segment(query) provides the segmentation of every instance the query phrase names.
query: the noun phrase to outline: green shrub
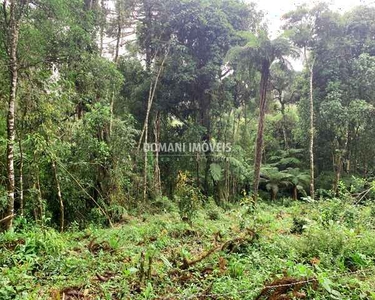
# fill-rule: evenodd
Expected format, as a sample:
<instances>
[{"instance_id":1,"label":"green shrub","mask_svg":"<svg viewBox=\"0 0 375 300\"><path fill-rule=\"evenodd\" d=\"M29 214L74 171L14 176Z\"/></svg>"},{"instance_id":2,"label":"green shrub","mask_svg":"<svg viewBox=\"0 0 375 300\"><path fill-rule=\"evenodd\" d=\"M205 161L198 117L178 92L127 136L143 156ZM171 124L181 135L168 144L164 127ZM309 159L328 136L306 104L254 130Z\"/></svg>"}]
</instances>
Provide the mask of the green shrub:
<instances>
[{"instance_id":1,"label":"green shrub","mask_svg":"<svg viewBox=\"0 0 375 300\"><path fill-rule=\"evenodd\" d=\"M177 211L177 208L175 204L169 198L165 196L160 196L162 197L157 197L152 203L153 208L154 208L158 211L166 213L174 212Z\"/></svg>"},{"instance_id":2,"label":"green shrub","mask_svg":"<svg viewBox=\"0 0 375 300\"><path fill-rule=\"evenodd\" d=\"M320 258L327 267L331 267L332 263L337 263L344 256L344 252L350 247L353 240L354 233L348 230L343 229L342 226L335 224L329 226L325 225L324 226L318 225L309 227L309 228L295 246L301 256L305 258L309 261L313 258Z\"/></svg>"},{"instance_id":3,"label":"green shrub","mask_svg":"<svg viewBox=\"0 0 375 300\"><path fill-rule=\"evenodd\" d=\"M291 229L291 233L294 234L301 234L305 231L307 223L309 222L305 219L300 217L294 217L293 220L293 225Z\"/></svg>"},{"instance_id":4,"label":"green shrub","mask_svg":"<svg viewBox=\"0 0 375 300\"><path fill-rule=\"evenodd\" d=\"M340 220L340 216L343 210L343 203L338 199L334 199L330 200L327 200L320 208L320 213L321 223L325 225L327 225L332 222L336 222Z\"/></svg>"},{"instance_id":5,"label":"green shrub","mask_svg":"<svg viewBox=\"0 0 375 300\"><path fill-rule=\"evenodd\" d=\"M120 222L125 220L128 215L127 209L122 206L118 205L111 205L109 209L108 210L109 217L110 217L112 222Z\"/></svg>"},{"instance_id":6,"label":"green shrub","mask_svg":"<svg viewBox=\"0 0 375 300\"><path fill-rule=\"evenodd\" d=\"M177 201L179 209L179 213L182 220L192 223L192 219L197 215L198 210L201 206L203 201L203 196L199 189L193 186L190 182L188 177L189 173L183 173L181 172L178 177L177 189L176 191L175 198Z\"/></svg>"},{"instance_id":7,"label":"green shrub","mask_svg":"<svg viewBox=\"0 0 375 300\"><path fill-rule=\"evenodd\" d=\"M240 278L243 276L245 269L245 263L239 260L232 259L229 263L228 269L229 271L230 276L234 278Z\"/></svg>"},{"instance_id":8,"label":"green shrub","mask_svg":"<svg viewBox=\"0 0 375 300\"><path fill-rule=\"evenodd\" d=\"M220 218L220 211L217 209L214 208L207 210L207 215L210 220L219 220Z\"/></svg>"},{"instance_id":9,"label":"green shrub","mask_svg":"<svg viewBox=\"0 0 375 300\"><path fill-rule=\"evenodd\" d=\"M219 220L220 218L221 211L220 207L218 207L212 197L209 197L204 207L205 210L207 215L208 219L213 220Z\"/></svg>"}]
</instances>

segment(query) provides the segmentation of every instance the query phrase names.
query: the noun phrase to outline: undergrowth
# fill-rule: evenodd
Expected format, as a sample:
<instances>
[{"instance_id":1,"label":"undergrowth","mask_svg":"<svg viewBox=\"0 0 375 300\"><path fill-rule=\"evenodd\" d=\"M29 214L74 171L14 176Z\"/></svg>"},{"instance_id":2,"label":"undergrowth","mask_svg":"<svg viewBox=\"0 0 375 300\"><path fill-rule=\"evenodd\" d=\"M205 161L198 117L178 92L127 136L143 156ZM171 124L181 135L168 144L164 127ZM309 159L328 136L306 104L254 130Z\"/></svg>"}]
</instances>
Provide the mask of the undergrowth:
<instances>
[{"instance_id":1,"label":"undergrowth","mask_svg":"<svg viewBox=\"0 0 375 300\"><path fill-rule=\"evenodd\" d=\"M245 205L224 211L210 203L207 210L197 210L191 224L184 222L176 209L166 213L168 205L162 201L159 214L136 217L121 211L116 212L119 222L112 230L92 226L82 231L71 230L61 234L50 228L30 226L24 223L13 231L0 235L0 299L62 299L64 294L65 299L183 299L187 297L194 299L311 299L375 299L375 222L373 205L354 206L344 201L335 199L311 203L290 202L286 205L260 203L251 210ZM275 298L275 290L267 289L267 285L278 282L293 282L306 279L312 280L309 284L297 285L298 289L287 288L282 291L284 298Z\"/></svg>"}]
</instances>

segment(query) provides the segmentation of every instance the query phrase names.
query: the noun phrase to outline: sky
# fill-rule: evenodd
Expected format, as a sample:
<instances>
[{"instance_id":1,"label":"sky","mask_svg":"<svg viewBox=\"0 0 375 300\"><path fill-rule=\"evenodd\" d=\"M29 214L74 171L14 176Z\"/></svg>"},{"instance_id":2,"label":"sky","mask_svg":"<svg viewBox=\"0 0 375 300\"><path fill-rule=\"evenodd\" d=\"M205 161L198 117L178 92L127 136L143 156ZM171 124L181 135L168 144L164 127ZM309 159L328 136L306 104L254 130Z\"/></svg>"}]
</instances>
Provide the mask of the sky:
<instances>
[{"instance_id":1,"label":"sky","mask_svg":"<svg viewBox=\"0 0 375 300\"><path fill-rule=\"evenodd\" d=\"M272 37L277 37L281 33L280 29L282 24L281 17L286 13L292 10L297 6L306 3L312 4L318 1L298 0L246 0L249 2L255 2L259 9L263 10L265 14L265 18L269 27L270 31ZM340 12L344 12L349 10L354 7L360 5L370 5L375 6L375 0L328 0L324 2L330 3L332 9ZM294 69L298 71L302 70L303 66L302 59L290 59L291 62Z\"/></svg>"},{"instance_id":2,"label":"sky","mask_svg":"<svg viewBox=\"0 0 375 300\"><path fill-rule=\"evenodd\" d=\"M266 14L266 20L268 21L269 27L273 36L278 36L278 31L281 25L282 24L280 20L282 15L293 9L298 5L305 3L313 3L317 1L295 0L247 0L250 2L255 2L261 10L263 10ZM326 1L326 2L331 4L331 8L340 12L344 12L354 7L362 4L367 5L375 5L375 0L330 0Z\"/></svg>"}]
</instances>

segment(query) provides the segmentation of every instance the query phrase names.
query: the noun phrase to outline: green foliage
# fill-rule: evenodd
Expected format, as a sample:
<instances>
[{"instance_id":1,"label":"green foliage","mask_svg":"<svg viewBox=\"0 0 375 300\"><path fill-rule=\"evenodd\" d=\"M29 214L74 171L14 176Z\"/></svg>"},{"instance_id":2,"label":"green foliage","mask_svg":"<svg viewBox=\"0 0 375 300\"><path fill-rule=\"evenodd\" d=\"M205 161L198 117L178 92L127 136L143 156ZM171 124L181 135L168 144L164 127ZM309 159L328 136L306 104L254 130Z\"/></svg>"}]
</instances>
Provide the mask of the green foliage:
<instances>
[{"instance_id":1,"label":"green foliage","mask_svg":"<svg viewBox=\"0 0 375 300\"><path fill-rule=\"evenodd\" d=\"M71 288L88 298L113 299L139 299L170 298L169 294L191 297L199 291L206 291L215 298L226 297L255 299L263 286L276 277L317 278L319 288L305 287L306 299L366 299L373 296L373 275L352 276L343 272L374 268L375 188L375 118L375 79L374 7L361 6L342 13L333 11L325 4L299 6L284 16L284 33L272 40L260 12L254 5L237 0L179 0L115 1L112 12L100 6L106 1L56 0L35 1L16 1L0 7L0 138L0 221L8 215L7 178L9 174L7 146L12 146L7 133L7 112L11 89L9 43L12 33L10 4L14 3L19 21L19 42L16 50L18 71L15 111L16 139L13 146L16 187L14 228L0 236L0 299L61 299L63 289ZM230 144L231 152L219 151L143 154L141 132L148 142ZM313 72L316 200L308 195L310 180L308 149L309 141L309 68ZM263 150L259 202L252 198L255 144ZM289 61L298 55L297 46L304 56L304 70L293 70ZM237 237L239 244L222 252L220 245ZM240 243L250 232L253 228L257 239L251 243ZM118 44L120 56L111 62L112 44ZM181 265L186 266L205 253L211 254L180 272ZM266 113L262 137L257 117ZM63 215L66 233L56 233ZM280 197L282 201L265 202L269 193L273 201ZM147 115L147 133L142 129Z\"/></svg>"},{"instance_id":2,"label":"green foliage","mask_svg":"<svg viewBox=\"0 0 375 300\"><path fill-rule=\"evenodd\" d=\"M175 203L167 197L166 196L162 196L157 198L150 204L154 207L158 210L158 211L166 213L171 213L177 211L177 208Z\"/></svg>"},{"instance_id":3,"label":"green foliage","mask_svg":"<svg viewBox=\"0 0 375 300\"><path fill-rule=\"evenodd\" d=\"M210 169L211 175L214 181L220 181L222 178L222 169L220 165L216 163L212 163L210 166Z\"/></svg>"},{"instance_id":4,"label":"green foliage","mask_svg":"<svg viewBox=\"0 0 375 300\"><path fill-rule=\"evenodd\" d=\"M289 178L290 180L291 176L291 175L285 172L281 171L274 167L270 167L266 166L262 168L261 173L261 181L265 182L267 191L270 191L272 200L276 200L277 195L281 186L286 186L290 184Z\"/></svg>"},{"instance_id":5,"label":"green foliage","mask_svg":"<svg viewBox=\"0 0 375 300\"><path fill-rule=\"evenodd\" d=\"M296 234L301 234L305 231L306 227L307 224L308 226L308 221L306 219L297 217L294 217L293 220L293 225L291 229L291 233Z\"/></svg>"},{"instance_id":6,"label":"green foliage","mask_svg":"<svg viewBox=\"0 0 375 300\"><path fill-rule=\"evenodd\" d=\"M222 213L221 209L217 206L213 199L211 199L209 198L204 206L204 208L206 211L207 216L209 220L219 220L221 217L221 213Z\"/></svg>"},{"instance_id":7,"label":"green foliage","mask_svg":"<svg viewBox=\"0 0 375 300\"><path fill-rule=\"evenodd\" d=\"M235 207L221 216L220 220L211 220L205 216L206 208L197 212L194 229L189 227L174 214L149 215L145 214L144 218L130 216L127 224L111 229L99 229L92 227L83 231L60 234L53 230L31 226L19 233L9 232L1 236L0 245L0 282L8 284L0 287L1 296L5 299L13 299L20 296L26 299L34 299L36 294L41 299L49 299L51 290L57 292L69 287L87 287L89 295L95 295L101 298L130 297L141 300L147 295L162 297L175 293L194 295L198 286L214 282L214 287L210 294L217 295L231 293L234 299L243 299L243 293L239 292L245 290L252 298L258 296L264 283L270 280L270 274L281 277L286 275L295 278L315 277L319 280L317 289L306 288L307 297L313 299L326 298L339 293L342 298L354 299L372 290L372 277L369 271L359 278L347 272L373 270L374 264L374 251L373 229L368 227L366 217L370 213L368 207L352 206L358 217L354 228L347 227L346 223L322 224L317 221L322 211L334 202L313 203L315 205L293 202L294 206L286 207L261 203L253 213L258 223L256 230L259 239L252 243L240 246L235 253L219 250L206 258L193 267L189 285L182 281L170 281L168 277L162 275L177 268L185 258L191 261L199 257L213 247L213 235L219 244L234 238L239 234L244 234L248 231L227 224L237 224L244 207ZM144 264L146 274L149 260L152 256L152 277L146 281L140 293L135 293L131 283L139 279L140 272L141 252L144 252ZM310 222L298 236L284 229L293 226L293 219L304 220ZM111 277L106 281L97 280L97 274L104 277L107 272L116 272L117 276ZM34 284L43 281L43 285ZM98 252L93 251L98 246Z\"/></svg>"},{"instance_id":8,"label":"green foliage","mask_svg":"<svg viewBox=\"0 0 375 300\"><path fill-rule=\"evenodd\" d=\"M191 224L192 224L193 219L196 215L198 210L201 206L203 201L203 196L199 190L189 183L189 174L185 173L180 173L178 178L177 189L175 196L179 208L179 212L181 219L186 221Z\"/></svg>"}]
</instances>

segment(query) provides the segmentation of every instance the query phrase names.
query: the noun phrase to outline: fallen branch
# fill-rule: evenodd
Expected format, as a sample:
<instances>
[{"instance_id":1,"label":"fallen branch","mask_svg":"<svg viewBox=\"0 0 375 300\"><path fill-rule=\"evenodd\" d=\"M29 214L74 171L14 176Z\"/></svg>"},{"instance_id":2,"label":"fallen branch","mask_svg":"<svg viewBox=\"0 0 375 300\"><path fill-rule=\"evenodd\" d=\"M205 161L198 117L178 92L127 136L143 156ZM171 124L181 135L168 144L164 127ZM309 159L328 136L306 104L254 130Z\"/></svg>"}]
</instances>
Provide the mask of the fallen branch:
<instances>
[{"instance_id":1,"label":"fallen branch","mask_svg":"<svg viewBox=\"0 0 375 300\"><path fill-rule=\"evenodd\" d=\"M91 253L96 254L101 250L106 251L110 253L114 253L115 251L115 249L111 247L107 241L104 241L100 243L95 243L96 237L89 242L88 249Z\"/></svg>"},{"instance_id":2,"label":"fallen branch","mask_svg":"<svg viewBox=\"0 0 375 300\"><path fill-rule=\"evenodd\" d=\"M191 261L189 261L185 258L183 259L183 263L180 269L187 269L202 261L203 260L218 250L221 249L221 246L218 246L211 249L207 252L202 255L196 259Z\"/></svg>"},{"instance_id":3,"label":"fallen branch","mask_svg":"<svg viewBox=\"0 0 375 300\"><path fill-rule=\"evenodd\" d=\"M373 189L372 187L368 189L364 191L363 191L357 195L357 201L353 204L355 205L359 204Z\"/></svg>"},{"instance_id":4,"label":"fallen branch","mask_svg":"<svg viewBox=\"0 0 375 300\"><path fill-rule=\"evenodd\" d=\"M313 284L313 289L317 288L316 284L317 280L316 278L310 278L298 279L290 277L282 277L284 278L274 280L273 282L266 284L262 291L260 293L255 300L259 300L263 299L272 300L283 299L287 300L296 299L302 299L306 298L306 294L300 290L309 284Z\"/></svg>"},{"instance_id":5,"label":"fallen branch","mask_svg":"<svg viewBox=\"0 0 375 300\"><path fill-rule=\"evenodd\" d=\"M0 224L4 223L10 220L11 219L12 219L17 215L13 214L12 215L8 215L8 216L0 220Z\"/></svg>"},{"instance_id":6,"label":"fallen branch","mask_svg":"<svg viewBox=\"0 0 375 300\"><path fill-rule=\"evenodd\" d=\"M183 259L183 263L180 268L181 269L185 270L195 265L211 255L217 251L225 251L229 250L230 254L231 253L241 245L245 243L249 243L253 241L256 237L255 231L251 230L247 230L246 234L243 235L227 241L222 244L212 248L208 251L197 258L193 260L189 261L189 260L185 258Z\"/></svg>"}]
</instances>

